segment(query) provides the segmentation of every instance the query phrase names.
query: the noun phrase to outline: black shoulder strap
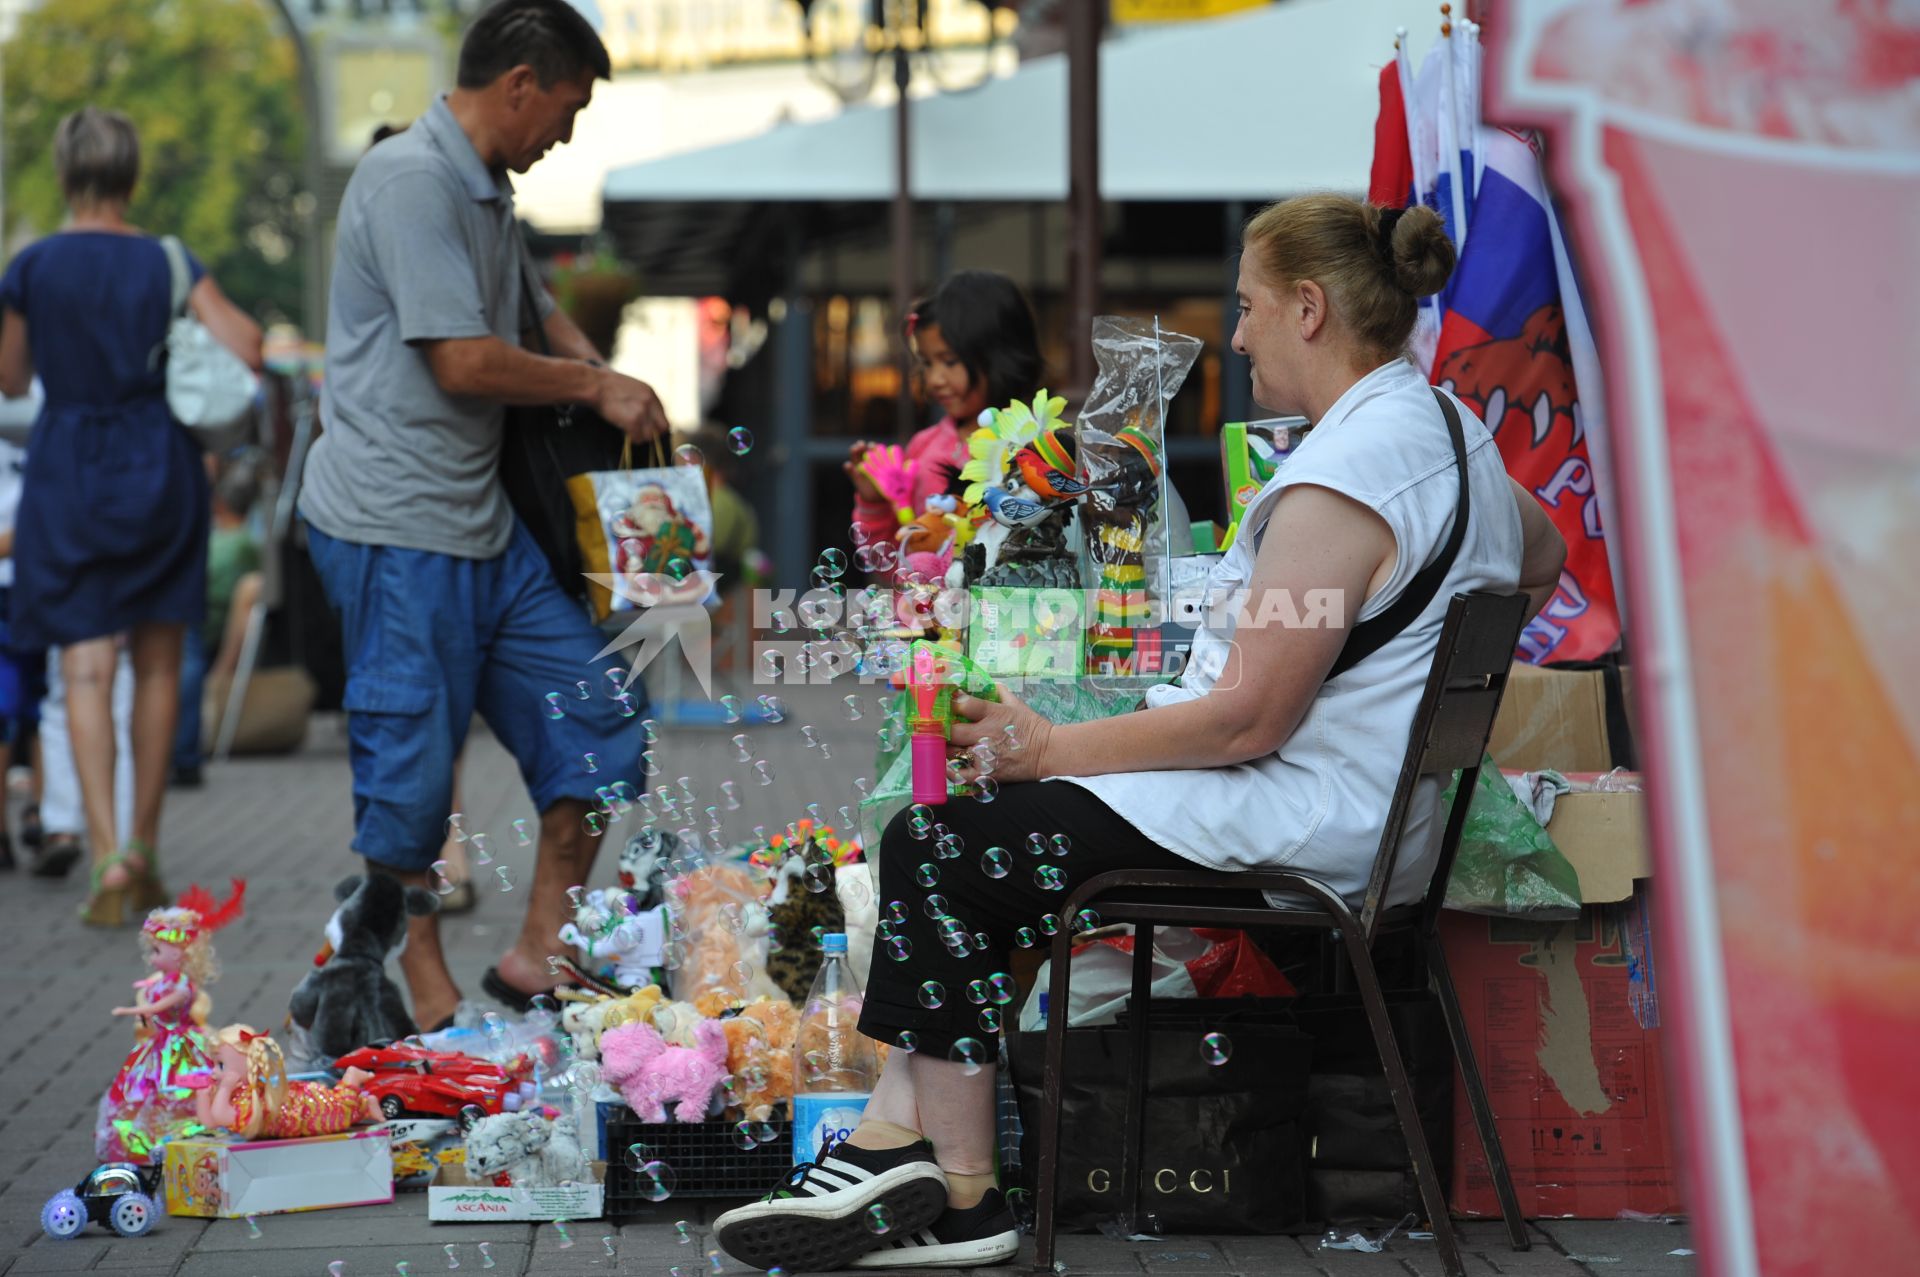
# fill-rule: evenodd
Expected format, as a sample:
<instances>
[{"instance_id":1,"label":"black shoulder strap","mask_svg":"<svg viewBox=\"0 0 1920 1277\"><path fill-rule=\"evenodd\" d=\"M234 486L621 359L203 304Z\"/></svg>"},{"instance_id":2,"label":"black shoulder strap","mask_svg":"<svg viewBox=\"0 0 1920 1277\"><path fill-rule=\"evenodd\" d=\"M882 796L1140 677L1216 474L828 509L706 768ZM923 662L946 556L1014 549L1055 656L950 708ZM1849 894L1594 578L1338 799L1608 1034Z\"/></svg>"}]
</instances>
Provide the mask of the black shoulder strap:
<instances>
[{"instance_id":1,"label":"black shoulder strap","mask_svg":"<svg viewBox=\"0 0 1920 1277\"><path fill-rule=\"evenodd\" d=\"M1463 428L1453 401L1437 387L1432 391L1444 416L1454 452L1458 478L1458 504L1450 533L1438 557L1412 578L1398 599L1379 615L1354 625L1327 678L1340 675L1385 645L1412 624L1432 602L1453 567L1463 540L1470 512L1470 492Z\"/></svg>"}]
</instances>

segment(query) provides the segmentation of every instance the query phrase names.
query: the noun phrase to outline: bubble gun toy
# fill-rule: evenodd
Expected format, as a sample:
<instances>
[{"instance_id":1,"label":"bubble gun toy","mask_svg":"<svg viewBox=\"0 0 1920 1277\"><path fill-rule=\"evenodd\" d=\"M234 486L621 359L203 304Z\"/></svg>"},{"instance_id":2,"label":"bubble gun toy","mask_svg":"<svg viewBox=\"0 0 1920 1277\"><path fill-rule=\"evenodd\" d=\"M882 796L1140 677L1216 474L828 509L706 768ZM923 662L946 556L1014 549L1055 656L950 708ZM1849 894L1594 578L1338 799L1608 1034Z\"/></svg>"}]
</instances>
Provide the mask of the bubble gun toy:
<instances>
[{"instance_id":1,"label":"bubble gun toy","mask_svg":"<svg viewBox=\"0 0 1920 1277\"><path fill-rule=\"evenodd\" d=\"M913 802L931 805L944 804L947 798L946 750L952 723L952 684L941 677L946 673L946 659L929 644L915 642L911 653L908 687L911 738L912 792Z\"/></svg>"}]
</instances>

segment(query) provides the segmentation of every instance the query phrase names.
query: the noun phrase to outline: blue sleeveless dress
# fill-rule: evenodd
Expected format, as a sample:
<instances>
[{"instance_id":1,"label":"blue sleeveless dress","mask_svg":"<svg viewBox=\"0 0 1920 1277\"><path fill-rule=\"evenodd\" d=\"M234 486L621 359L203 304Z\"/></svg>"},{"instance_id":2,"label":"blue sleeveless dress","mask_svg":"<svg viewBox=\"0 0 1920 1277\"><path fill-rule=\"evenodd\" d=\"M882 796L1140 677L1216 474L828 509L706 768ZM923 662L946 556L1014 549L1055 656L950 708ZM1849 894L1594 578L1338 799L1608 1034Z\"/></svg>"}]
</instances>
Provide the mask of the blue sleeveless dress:
<instances>
[{"instance_id":1,"label":"blue sleeveless dress","mask_svg":"<svg viewBox=\"0 0 1920 1277\"><path fill-rule=\"evenodd\" d=\"M153 355L165 337L172 307L167 256L157 240L144 235L79 230L48 235L16 255L0 280L0 305L25 317L32 362L47 397L30 437L15 531L15 574L9 619L16 648L28 650L117 634L148 621L196 626L204 622L210 509L208 480L197 441L168 414L163 366ZM206 272L189 256L195 282Z\"/></svg>"}]
</instances>

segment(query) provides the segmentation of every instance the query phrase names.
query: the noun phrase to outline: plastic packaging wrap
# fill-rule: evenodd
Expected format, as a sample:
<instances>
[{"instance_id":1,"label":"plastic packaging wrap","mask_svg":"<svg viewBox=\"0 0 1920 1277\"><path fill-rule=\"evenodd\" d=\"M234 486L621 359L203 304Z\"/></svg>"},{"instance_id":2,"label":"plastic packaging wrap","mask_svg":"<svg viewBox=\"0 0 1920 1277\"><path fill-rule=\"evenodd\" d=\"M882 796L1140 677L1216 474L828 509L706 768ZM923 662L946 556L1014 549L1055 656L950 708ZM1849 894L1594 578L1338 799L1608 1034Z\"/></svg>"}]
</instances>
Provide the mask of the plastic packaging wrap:
<instances>
[{"instance_id":1,"label":"plastic packaging wrap","mask_svg":"<svg viewBox=\"0 0 1920 1277\"><path fill-rule=\"evenodd\" d=\"M1094 384L1076 424L1077 455L1090 491L1082 504L1081 521L1086 562L1082 585L1096 592L1088 645L1091 669L1109 672L1126 668L1131 653L1133 629L1154 623L1165 595L1169 552L1164 441L1166 403L1176 394L1203 347L1198 339L1161 329L1157 321L1101 316L1093 320L1092 335L1098 370Z\"/></svg>"},{"instance_id":2,"label":"plastic packaging wrap","mask_svg":"<svg viewBox=\"0 0 1920 1277\"><path fill-rule=\"evenodd\" d=\"M1578 917L1581 903L1578 875L1531 812L1517 798L1489 755L1483 760L1446 892L1444 907L1465 912L1549 919ZM1457 788L1457 776L1444 797L1450 804Z\"/></svg>"}]
</instances>

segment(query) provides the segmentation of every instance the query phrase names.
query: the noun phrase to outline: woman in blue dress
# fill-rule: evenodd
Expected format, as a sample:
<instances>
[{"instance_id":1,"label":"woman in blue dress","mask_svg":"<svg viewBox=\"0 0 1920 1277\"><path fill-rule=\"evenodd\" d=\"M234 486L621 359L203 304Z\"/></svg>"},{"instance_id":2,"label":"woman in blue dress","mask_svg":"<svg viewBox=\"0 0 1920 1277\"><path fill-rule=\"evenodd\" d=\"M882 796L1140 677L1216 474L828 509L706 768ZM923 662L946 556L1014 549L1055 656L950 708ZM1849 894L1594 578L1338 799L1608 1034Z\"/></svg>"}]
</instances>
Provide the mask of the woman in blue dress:
<instances>
[{"instance_id":1,"label":"woman in blue dress","mask_svg":"<svg viewBox=\"0 0 1920 1277\"><path fill-rule=\"evenodd\" d=\"M175 718L183 638L204 616L210 495L199 446L168 413L162 349L171 317L171 272L162 245L125 220L139 171L138 133L124 115L87 107L61 120L55 132L54 160L71 215L65 227L19 252L0 279L0 393L20 397L37 372L47 398L31 434L14 542L15 575L9 621L17 647L60 647L74 757L84 802L93 859L90 894L81 916L90 924L116 927L165 902L156 849ZM127 642L136 676L132 734L135 791L133 829L116 829L113 803L114 745L110 700L118 643ZM260 330L192 259L191 311L225 345L256 369L260 366Z\"/></svg>"}]
</instances>

